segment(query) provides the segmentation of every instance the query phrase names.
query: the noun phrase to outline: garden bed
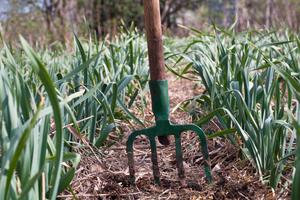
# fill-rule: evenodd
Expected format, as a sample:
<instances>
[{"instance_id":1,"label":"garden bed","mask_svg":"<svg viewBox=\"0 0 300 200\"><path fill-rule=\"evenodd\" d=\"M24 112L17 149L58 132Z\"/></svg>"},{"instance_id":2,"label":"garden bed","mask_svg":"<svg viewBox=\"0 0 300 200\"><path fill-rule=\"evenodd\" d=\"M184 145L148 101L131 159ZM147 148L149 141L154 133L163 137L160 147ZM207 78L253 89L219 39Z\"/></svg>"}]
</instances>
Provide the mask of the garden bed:
<instances>
[{"instance_id":1,"label":"garden bed","mask_svg":"<svg viewBox=\"0 0 300 200\"><path fill-rule=\"evenodd\" d=\"M121 126L125 136L119 139L118 135L111 133L109 142L115 143L110 147L102 149L94 149L93 153L89 150L79 149L82 157L80 165L77 169L76 174L71 186L75 196L79 199L276 199L274 194L271 189L263 185L249 161L240 159L240 152L238 147L233 146L230 142L225 139L213 139L208 142L214 180L212 184L208 184L204 177L202 162L202 156L199 150L199 144L197 139L193 133L187 133L183 135L182 143L184 158L184 165L186 172L187 187L182 187L178 179L176 167L175 152L175 145L165 147L158 145L159 164L161 176L161 186L157 186L153 184L152 173L151 152L146 138L138 138L135 143L136 187L129 186L127 159L125 148L126 139L132 130L130 125L123 122ZM178 80L173 77L169 77L171 109L181 101L190 98L203 90L194 86L192 81ZM171 120L179 124L191 122L191 118L187 113L178 109L173 113L171 113ZM150 104L145 112L145 118L149 121L153 121ZM72 199L73 195L68 191L58 196L62 199ZM205 127L205 131L216 131L217 127L212 123ZM283 198L290 195L288 190L281 198Z\"/></svg>"}]
</instances>

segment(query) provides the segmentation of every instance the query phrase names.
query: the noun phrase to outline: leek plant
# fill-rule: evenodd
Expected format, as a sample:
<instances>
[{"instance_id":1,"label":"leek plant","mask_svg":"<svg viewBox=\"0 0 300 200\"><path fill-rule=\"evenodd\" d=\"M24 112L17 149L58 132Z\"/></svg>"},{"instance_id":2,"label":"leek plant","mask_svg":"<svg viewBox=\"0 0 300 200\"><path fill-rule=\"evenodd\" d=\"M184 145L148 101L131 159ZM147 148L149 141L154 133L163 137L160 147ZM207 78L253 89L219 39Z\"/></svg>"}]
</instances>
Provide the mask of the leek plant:
<instances>
[{"instance_id":1,"label":"leek plant","mask_svg":"<svg viewBox=\"0 0 300 200\"><path fill-rule=\"evenodd\" d=\"M22 50L9 47L4 43L0 50L0 185L0 199L56 199L57 195L65 189L72 190L69 185L75 174L75 170L80 160L80 156L71 150L82 145L92 145L99 146L103 145L109 133L118 126L118 119L131 120L143 125L142 120L135 117L130 111L130 107L135 104L135 98L142 98L148 77L148 69L146 63L146 44L142 36L134 30L126 30L112 41L92 42L92 40L82 42L74 36L74 53L68 52L63 48L52 51L44 50L34 51L22 37L21 40Z\"/></svg>"},{"instance_id":2,"label":"leek plant","mask_svg":"<svg viewBox=\"0 0 300 200\"><path fill-rule=\"evenodd\" d=\"M143 37L134 30L123 30L125 31L112 41L104 41L100 44L90 41L83 43L75 36L75 58L66 55L54 57L57 60L49 65L52 70L52 78L55 82L62 96L68 96L72 94L83 94L79 97L69 102L69 106L76 117L76 120L81 122L79 126L80 131L86 135L89 142L98 147L102 145L110 132L117 127L115 116L129 118L144 127L144 123L131 114L130 109L138 96L144 99L144 93L148 77L148 70L146 62L146 44ZM49 59L53 59L52 55Z\"/></svg>"},{"instance_id":3,"label":"leek plant","mask_svg":"<svg viewBox=\"0 0 300 200\"><path fill-rule=\"evenodd\" d=\"M62 129L63 125L62 109L58 99L56 90L47 70L45 66L39 57L28 45L22 38L23 51L27 54L21 62L15 58L6 45L1 51L0 55L0 115L1 121L0 128L1 132L0 143L0 177L0 199L44 199L42 198L56 199L56 195L67 187L75 173L75 169L79 160L79 155L69 152L64 152L64 147L63 136L66 131ZM51 126L51 118L54 120L56 132L52 138L49 133ZM27 79L34 76L41 81L34 85ZM65 114L66 118L70 114ZM64 167L61 165L65 163Z\"/></svg>"},{"instance_id":4,"label":"leek plant","mask_svg":"<svg viewBox=\"0 0 300 200\"><path fill-rule=\"evenodd\" d=\"M280 75L286 82L297 100L296 103L299 104L300 100L300 79L299 75L300 65L300 40L297 36L293 36L293 38L297 44L296 47L289 46L290 54L285 54L282 52L277 52L282 58L279 65L275 63L270 62L270 64ZM300 110L299 105L295 110L295 114L291 112L289 114L292 119L292 123L294 127L294 131L297 136L297 148L295 151L296 158L294 168L294 176L292 186L292 200L299 199L300 195L300 189L299 191L300 185Z\"/></svg>"},{"instance_id":5,"label":"leek plant","mask_svg":"<svg viewBox=\"0 0 300 200\"><path fill-rule=\"evenodd\" d=\"M289 161L295 154L295 142L296 134L293 127L291 119L287 113L290 109L292 111L300 109L298 104L294 104L294 94L289 85L276 70L272 65L278 65L286 60L286 65L292 65L293 60L287 61L288 56L294 53L298 47L292 35L288 34L278 34L274 32L260 33L249 32L236 34L233 30L224 31L220 29L216 29L216 33L211 35L204 34L196 31L196 35L178 59L178 54L173 54L172 58L177 57L176 65L182 60L186 61L185 66L176 71L175 66L171 68L178 75L186 78L185 74L190 72L192 67L205 88L205 93L194 98L193 102L204 109L209 111L206 115L197 117L195 121L198 125L202 125L213 118L217 118L221 131L208 135L209 138L227 135L230 140L235 144L240 145L242 152L251 162L256 168L258 173L263 181L269 183L271 187L275 189L280 181L283 172Z\"/></svg>"}]
</instances>

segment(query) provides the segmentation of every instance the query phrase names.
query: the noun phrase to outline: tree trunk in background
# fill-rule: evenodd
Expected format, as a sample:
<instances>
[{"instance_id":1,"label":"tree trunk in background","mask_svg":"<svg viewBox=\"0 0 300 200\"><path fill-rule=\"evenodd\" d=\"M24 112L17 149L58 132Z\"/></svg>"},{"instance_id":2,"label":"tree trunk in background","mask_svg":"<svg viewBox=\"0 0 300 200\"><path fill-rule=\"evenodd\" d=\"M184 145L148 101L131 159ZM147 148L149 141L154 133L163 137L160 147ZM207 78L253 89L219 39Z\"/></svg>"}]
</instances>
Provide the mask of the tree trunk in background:
<instances>
[{"instance_id":1,"label":"tree trunk in background","mask_svg":"<svg viewBox=\"0 0 300 200\"><path fill-rule=\"evenodd\" d=\"M266 7L266 28L270 28L272 26L272 22L273 8L274 1L272 0L267 0Z\"/></svg>"},{"instance_id":2,"label":"tree trunk in background","mask_svg":"<svg viewBox=\"0 0 300 200\"><path fill-rule=\"evenodd\" d=\"M242 30L250 24L249 21L248 5L247 1L249 0L239 0L237 7L239 8L237 8L237 12L238 22L237 27L239 31Z\"/></svg>"},{"instance_id":3,"label":"tree trunk in background","mask_svg":"<svg viewBox=\"0 0 300 200\"><path fill-rule=\"evenodd\" d=\"M182 11L186 9L194 10L194 9L199 7L203 0L162 0L160 1L161 7L161 12L162 24L166 26L168 28L175 28L177 25L176 21L178 20L176 19L182 17L183 13ZM221 0L216 0L219 1L223 1Z\"/></svg>"},{"instance_id":4,"label":"tree trunk in background","mask_svg":"<svg viewBox=\"0 0 300 200\"><path fill-rule=\"evenodd\" d=\"M172 8L171 9L172 5L172 2L173 4L172 0L167 0L165 1L161 1L161 12L162 24L166 26L167 27L169 27L171 22L170 18L170 14L169 14Z\"/></svg>"},{"instance_id":5,"label":"tree trunk in background","mask_svg":"<svg viewBox=\"0 0 300 200\"><path fill-rule=\"evenodd\" d=\"M66 22L67 18L67 14L68 14L66 10L67 1L65 0L45 0L43 1L44 13L45 19L48 32L50 38L50 42L56 39L58 39L61 41L65 41L65 35L67 26ZM58 35L59 37L60 38L55 38L54 34ZM55 23L57 18L59 23ZM69 0L68 3L72 1L70 0Z\"/></svg>"},{"instance_id":6,"label":"tree trunk in background","mask_svg":"<svg viewBox=\"0 0 300 200\"><path fill-rule=\"evenodd\" d=\"M57 29L60 30L59 33L60 41L66 42L65 41L65 39L66 27L67 29L65 21L67 18L67 14L68 14L66 10L66 0L61 0L59 1L58 1L56 10L57 16L59 20L59 23L57 25ZM70 1L72 0L68 0Z\"/></svg>"},{"instance_id":7,"label":"tree trunk in background","mask_svg":"<svg viewBox=\"0 0 300 200\"><path fill-rule=\"evenodd\" d=\"M45 10L44 9L44 14L46 23L49 36L50 40L51 41L55 40L55 38L54 33L56 32L54 24L55 8L55 7L57 3L53 0L44 0L43 2L43 6Z\"/></svg>"},{"instance_id":8,"label":"tree trunk in background","mask_svg":"<svg viewBox=\"0 0 300 200\"><path fill-rule=\"evenodd\" d=\"M294 29L298 28L297 27L297 17L295 11L296 10L292 8L295 6L296 7L295 3L291 1L286 1L284 5L285 5L286 12L285 13L287 14L286 19L287 17L288 26Z\"/></svg>"},{"instance_id":9,"label":"tree trunk in background","mask_svg":"<svg viewBox=\"0 0 300 200\"><path fill-rule=\"evenodd\" d=\"M95 31L96 37L99 38L101 37L101 33L100 20L101 5L99 4L102 3L97 0L93 0L92 6L93 4L92 11L92 30Z\"/></svg>"},{"instance_id":10,"label":"tree trunk in background","mask_svg":"<svg viewBox=\"0 0 300 200\"><path fill-rule=\"evenodd\" d=\"M81 20L80 19L78 16L77 10L78 10L77 4L77 0L67 0L66 7L65 5L66 18L65 20L67 24L67 28L65 31L64 35L64 39L66 42L68 47L71 46L72 38L72 32L76 32L76 31L78 27L76 26L80 23L77 23Z\"/></svg>"},{"instance_id":11,"label":"tree trunk in background","mask_svg":"<svg viewBox=\"0 0 300 200\"><path fill-rule=\"evenodd\" d=\"M102 36L103 38L105 34L105 30L106 31L104 27L107 25L105 23L108 19L106 11L107 8L105 8L105 1L108 1L106 0L100 0L100 8L99 6L100 12L100 27L99 38L98 36L99 40Z\"/></svg>"},{"instance_id":12,"label":"tree trunk in background","mask_svg":"<svg viewBox=\"0 0 300 200\"><path fill-rule=\"evenodd\" d=\"M237 1L239 0L228 0L226 7L224 11L225 18L224 16L225 22L223 23L227 26L229 26L233 24L236 18L237 10Z\"/></svg>"},{"instance_id":13,"label":"tree trunk in background","mask_svg":"<svg viewBox=\"0 0 300 200\"><path fill-rule=\"evenodd\" d=\"M224 26L224 22L223 18L224 18L223 4L222 0L207 0L208 2L208 6L210 13L209 17L210 17L211 22L217 24L215 25L219 25Z\"/></svg>"}]
</instances>

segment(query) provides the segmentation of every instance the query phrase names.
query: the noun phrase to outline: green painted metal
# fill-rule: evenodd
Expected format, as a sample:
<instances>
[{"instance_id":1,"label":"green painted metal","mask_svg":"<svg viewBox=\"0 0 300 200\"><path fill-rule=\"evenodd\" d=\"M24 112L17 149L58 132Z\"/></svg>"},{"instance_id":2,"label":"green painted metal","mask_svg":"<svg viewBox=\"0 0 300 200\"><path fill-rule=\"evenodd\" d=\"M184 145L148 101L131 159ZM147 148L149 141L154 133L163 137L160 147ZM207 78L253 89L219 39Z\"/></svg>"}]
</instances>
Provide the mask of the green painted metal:
<instances>
[{"instance_id":1,"label":"green painted metal","mask_svg":"<svg viewBox=\"0 0 300 200\"><path fill-rule=\"evenodd\" d=\"M176 155L176 159L178 171L178 175L180 180L184 180L185 178L183 164L182 152L181 145L181 133L187 131L191 131L195 132L198 136L200 141L202 153L205 161L204 164L205 174L208 181L211 182L212 178L211 173L209 157L207 145L206 137L204 133L201 128L194 124L190 124L180 125L172 124L169 119L169 105L168 84L167 80L160 80L156 81L150 80L149 85L151 94L152 104L152 108L155 118L156 125L152 127L140 130L134 131L129 137L127 143L127 150L129 169L130 176L130 180L131 184L135 185L134 153L133 155L133 144L136 137L142 135L147 136L150 142L151 150L151 158L153 166L153 172L154 180L156 184L160 184L160 175L159 171L157 155L156 142L155 138L159 136L167 136L172 135L175 137Z\"/></svg>"}]
</instances>

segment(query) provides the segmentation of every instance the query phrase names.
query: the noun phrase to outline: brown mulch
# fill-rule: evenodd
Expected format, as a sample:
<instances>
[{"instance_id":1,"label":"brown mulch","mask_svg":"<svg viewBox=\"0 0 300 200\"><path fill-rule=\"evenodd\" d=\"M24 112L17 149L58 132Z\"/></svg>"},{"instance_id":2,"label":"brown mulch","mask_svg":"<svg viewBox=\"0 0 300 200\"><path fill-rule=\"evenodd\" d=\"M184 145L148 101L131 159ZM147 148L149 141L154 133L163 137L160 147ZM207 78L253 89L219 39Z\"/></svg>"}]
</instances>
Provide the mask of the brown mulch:
<instances>
[{"instance_id":1,"label":"brown mulch","mask_svg":"<svg viewBox=\"0 0 300 200\"><path fill-rule=\"evenodd\" d=\"M71 184L72 192L69 190L60 195L60 199L194 199L276 199L274 193L260 181L254 169L248 161L240 159L240 150L225 139L213 139L208 141L211 162L214 181L209 185L204 178L203 163L203 159L201 154L198 140L193 133L187 133L183 135L182 140L186 178L188 184L184 187L179 183L176 169L175 146L172 145L165 147L158 145L158 150L159 164L161 176L161 186L153 185L152 170L152 165L150 157L151 153L147 139L142 137L138 138L135 143L136 186L129 186L127 159L125 148L125 144L128 136L133 129L128 123L119 122L125 137L121 137L116 133L111 133L109 142L115 142L112 146L92 151L89 148L80 150L82 158L74 179ZM173 77L169 77L169 90L171 101L171 109L184 100L188 99L202 91L201 88L194 88L192 81L181 80L177 80ZM179 124L187 123L191 123L191 118L187 113L179 109L171 113L171 120ZM142 118L153 122L152 113L149 105ZM206 131L214 131L218 130L214 123L205 127ZM135 114L140 114L136 110Z\"/></svg>"}]
</instances>

